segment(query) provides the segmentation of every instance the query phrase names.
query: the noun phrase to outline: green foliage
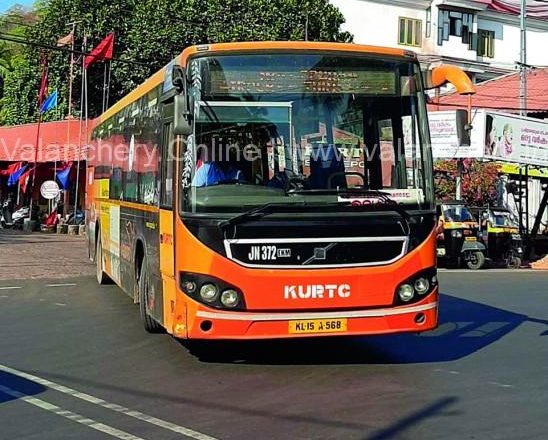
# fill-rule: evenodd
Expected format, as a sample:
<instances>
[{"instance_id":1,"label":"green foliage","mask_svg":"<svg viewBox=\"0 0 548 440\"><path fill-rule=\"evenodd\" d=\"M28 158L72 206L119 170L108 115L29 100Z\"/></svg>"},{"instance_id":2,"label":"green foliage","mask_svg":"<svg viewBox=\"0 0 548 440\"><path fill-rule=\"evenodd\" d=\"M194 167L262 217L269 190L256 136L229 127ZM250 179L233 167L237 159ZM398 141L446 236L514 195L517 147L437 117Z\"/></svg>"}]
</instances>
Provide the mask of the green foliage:
<instances>
[{"instance_id":1,"label":"green foliage","mask_svg":"<svg viewBox=\"0 0 548 440\"><path fill-rule=\"evenodd\" d=\"M491 162L482 162L477 160L467 159L464 162L464 170L461 189L462 193L462 199L469 204L475 206L482 206L488 203L492 205L496 204L497 196L496 187L498 179L499 164ZM434 163L435 175L435 187L436 199L440 201L454 200L456 191L457 163L455 160L439 160Z\"/></svg>"},{"instance_id":2,"label":"green foliage","mask_svg":"<svg viewBox=\"0 0 548 440\"><path fill-rule=\"evenodd\" d=\"M110 92L110 104L118 100L167 63L189 45L202 43L261 40L305 40L305 32L309 40L338 41L351 41L351 34L339 31L344 19L341 13L326 0L193 0L60 0L41 0L36 6L37 24L26 29L25 36L28 40L54 45L58 39L70 31L69 23L79 21L76 34L76 50L81 49L83 30L88 34L88 50L95 46L108 32L114 32L116 37ZM28 101L18 102L21 96L27 96L28 87L36 100L40 70L40 49L29 48L24 51L25 71L13 75L0 111L0 123L7 124L35 121L35 112ZM48 51L50 89L59 88L61 106L66 112L69 56L67 52ZM88 69L89 116L94 117L101 113L104 64L96 63ZM73 110L80 108L81 66L80 60L74 75ZM14 108L19 108L22 112L15 118Z\"/></svg>"}]
</instances>

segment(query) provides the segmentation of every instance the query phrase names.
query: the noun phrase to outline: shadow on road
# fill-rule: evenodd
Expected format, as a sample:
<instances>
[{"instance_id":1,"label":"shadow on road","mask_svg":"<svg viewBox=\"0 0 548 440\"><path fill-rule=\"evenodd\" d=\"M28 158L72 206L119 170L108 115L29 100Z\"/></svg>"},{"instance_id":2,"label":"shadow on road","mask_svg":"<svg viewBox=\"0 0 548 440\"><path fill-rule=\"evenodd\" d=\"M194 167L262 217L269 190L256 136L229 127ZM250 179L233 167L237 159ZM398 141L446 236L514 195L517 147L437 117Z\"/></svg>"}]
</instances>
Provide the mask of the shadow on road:
<instances>
[{"instance_id":1,"label":"shadow on road","mask_svg":"<svg viewBox=\"0 0 548 440\"><path fill-rule=\"evenodd\" d=\"M0 404L10 401L19 399L24 396L33 396L43 392L47 389L39 384L6 372L0 371Z\"/></svg>"},{"instance_id":2,"label":"shadow on road","mask_svg":"<svg viewBox=\"0 0 548 440\"><path fill-rule=\"evenodd\" d=\"M419 423L425 419L442 416L455 415L455 412L447 412L448 407L454 404L459 400L455 397L445 397L406 416L392 424L388 427L377 431L366 437L362 440L387 440L399 438L400 434L404 431Z\"/></svg>"},{"instance_id":3,"label":"shadow on road","mask_svg":"<svg viewBox=\"0 0 548 440\"><path fill-rule=\"evenodd\" d=\"M524 321L546 322L479 303L459 298L443 293L440 297L439 327L435 330L421 334L401 334L363 337L342 337L265 341L241 341L182 342L189 350L203 362L287 365L332 364L392 364L438 362L447 362L465 357L491 344L512 331Z\"/></svg>"}]
</instances>

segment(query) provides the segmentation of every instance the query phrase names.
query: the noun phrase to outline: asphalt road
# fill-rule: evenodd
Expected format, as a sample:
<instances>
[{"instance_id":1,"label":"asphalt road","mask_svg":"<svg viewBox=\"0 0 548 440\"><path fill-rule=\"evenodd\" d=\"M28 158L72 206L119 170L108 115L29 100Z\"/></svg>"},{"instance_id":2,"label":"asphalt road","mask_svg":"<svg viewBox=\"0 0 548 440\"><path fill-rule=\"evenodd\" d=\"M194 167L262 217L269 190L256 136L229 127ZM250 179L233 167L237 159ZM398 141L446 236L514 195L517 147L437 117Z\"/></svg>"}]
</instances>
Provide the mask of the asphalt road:
<instances>
[{"instance_id":1,"label":"asphalt road","mask_svg":"<svg viewBox=\"0 0 548 440\"><path fill-rule=\"evenodd\" d=\"M149 440L176 439L354 439L371 440L394 439L546 439L548 430L548 273L525 271L490 271L478 272L441 272L442 292L439 329L428 334L247 343L183 344L166 335L148 335L142 330L137 307L114 286L99 288L91 277L52 281L32 280L0 281L0 439L110 439Z\"/></svg>"}]
</instances>

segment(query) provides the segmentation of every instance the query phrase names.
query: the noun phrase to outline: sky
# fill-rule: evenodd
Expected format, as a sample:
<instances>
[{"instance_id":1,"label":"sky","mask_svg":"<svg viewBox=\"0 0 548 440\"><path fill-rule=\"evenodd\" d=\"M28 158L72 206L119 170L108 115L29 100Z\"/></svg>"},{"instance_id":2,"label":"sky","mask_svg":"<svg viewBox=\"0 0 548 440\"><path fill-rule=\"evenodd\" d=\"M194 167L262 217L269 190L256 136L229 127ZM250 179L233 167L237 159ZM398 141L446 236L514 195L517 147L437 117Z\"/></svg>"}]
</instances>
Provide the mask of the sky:
<instances>
[{"instance_id":1,"label":"sky","mask_svg":"<svg viewBox=\"0 0 548 440\"><path fill-rule=\"evenodd\" d=\"M18 4L25 6L29 6L33 4L35 0L0 0L0 13L4 13L5 12L10 8L15 5Z\"/></svg>"}]
</instances>

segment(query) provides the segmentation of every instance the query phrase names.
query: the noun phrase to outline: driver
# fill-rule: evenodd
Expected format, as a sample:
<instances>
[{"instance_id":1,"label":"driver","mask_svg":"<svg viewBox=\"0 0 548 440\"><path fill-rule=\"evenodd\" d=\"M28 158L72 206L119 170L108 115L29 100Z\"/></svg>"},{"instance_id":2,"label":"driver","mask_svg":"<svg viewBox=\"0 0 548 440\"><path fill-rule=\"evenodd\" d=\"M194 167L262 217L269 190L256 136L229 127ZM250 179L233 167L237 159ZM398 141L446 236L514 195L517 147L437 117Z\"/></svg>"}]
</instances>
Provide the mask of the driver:
<instances>
[{"instance_id":1,"label":"driver","mask_svg":"<svg viewBox=\"0 0 548 440\"><path fill-rule=\"evenodd\" d=\"M220 155L216 156L213 152L213 147L211 146L204 149L204 155L200 157L199 165L192 182L192 186L196 187L200 187L216 185L225 182L239 181L242 182L245 180L242 170L237 167L234 161L223 162L215 159L221 159Z\"/></svg>"}]
</instances>

